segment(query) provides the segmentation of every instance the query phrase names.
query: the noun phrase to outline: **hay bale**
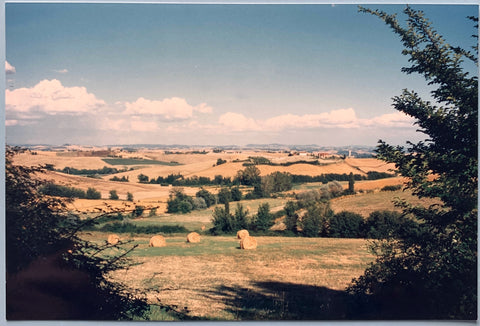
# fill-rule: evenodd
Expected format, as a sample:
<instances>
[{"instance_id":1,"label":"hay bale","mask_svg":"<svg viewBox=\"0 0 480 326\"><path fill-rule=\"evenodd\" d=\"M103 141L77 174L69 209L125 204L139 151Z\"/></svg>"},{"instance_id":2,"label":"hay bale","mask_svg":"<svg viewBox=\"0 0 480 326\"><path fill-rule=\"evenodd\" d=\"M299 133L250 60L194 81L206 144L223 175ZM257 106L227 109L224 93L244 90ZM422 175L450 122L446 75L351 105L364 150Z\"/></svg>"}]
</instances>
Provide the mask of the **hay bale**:
<instances>
[{"instance_id":1,"label":"hay bale","mask_svg":"<svg viewBox=\"0 0 480 326\"><path fill-rule=\"evenodd\" d=\"M251 250L249 249L254 249L257 247L257 243L256 239L251 236L247 236L240 240L240 248L242 249Z\"/></svg>"},{"instance_id":2,"label":"hay bale","mask_svg":"<svg viewBox=\"0 0 480 326\"><path fill-rule=\"evenodd\" d=\"M156 235L151 238L149 243L149 247L162 247L166 246L166 241L164 237L160 235Z\"/></svg>"},{"instance_id":3,"label":"hay bale","mask_svg":"<svg viewBox=\"0 0 480 326\"><path fill-rule=\"evenodd\" d=\"M201 229L203 232L206 228L205 225L202 225Z\"/></svg>"},{"instance_id":4,"label":"hay bale","mask_svg":"<svg viewBox=\"0 0 480 326\"><path fill-rule=\"evenodd\" d=\"M249 236L249 234L248 230L242 229L244 230L239 230L237 233L237 239L242 239L246 237L247 236Z\"/></svg>"},{"instance_id":5,"label":"hay bale","mask_svg":"<svg viewBox=\"0 0 480 326\"><path fill-rule=\"evenodd\" d=\"M196 243L200 242L200 236L199 234L195 232L192 232L187 235L187 242L192 243Z\"/></svg>"},{"instance_id":6,"label":"hay bale","mask_svg":"<svg viewBox=\"0 0 480 326\"><path fill-rule=\"evenodd\" d=\"M112 234L108 236L107 240L108 244L113 245L117 244L120 240L119 236L115 234Z\"/></svg>"}]
</instances>

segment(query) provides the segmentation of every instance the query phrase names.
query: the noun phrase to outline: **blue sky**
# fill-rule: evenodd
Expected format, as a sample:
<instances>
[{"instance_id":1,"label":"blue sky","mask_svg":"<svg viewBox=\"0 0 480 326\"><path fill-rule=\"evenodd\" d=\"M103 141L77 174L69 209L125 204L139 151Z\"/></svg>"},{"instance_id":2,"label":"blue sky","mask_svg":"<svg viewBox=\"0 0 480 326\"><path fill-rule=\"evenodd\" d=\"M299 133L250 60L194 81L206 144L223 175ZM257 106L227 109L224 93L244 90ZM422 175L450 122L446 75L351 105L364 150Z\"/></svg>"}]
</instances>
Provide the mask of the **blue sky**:
<instances>
[{"instance_id":1,"label":"blue sky","mask_svg":"<svg viewBox=\"0 0 480 326\"><path fill-rule=\"evenodd\" d=\"M407 87L429 96L422 77L400 73L401 67L408 65L407 58L401 55L402 46L397 36L378 18L357 12L357 5L249 5L81 4L7 3L5 12L6 28L6 140L12 144L42 143L59 144L68 143L101 145L143 143L217 145L259 143L338 145L375 145L379 138L397 144L422 138L409 119L398 114L391 106L391 98ZM414 7L425 11L437 30L452 44L468 47L472 45L473 25L464 17L478 14L478 7L470 5L425 5ZM392 13L398 12L401 20L402 5L368 5Z\"/></svg>"}]
</instances>

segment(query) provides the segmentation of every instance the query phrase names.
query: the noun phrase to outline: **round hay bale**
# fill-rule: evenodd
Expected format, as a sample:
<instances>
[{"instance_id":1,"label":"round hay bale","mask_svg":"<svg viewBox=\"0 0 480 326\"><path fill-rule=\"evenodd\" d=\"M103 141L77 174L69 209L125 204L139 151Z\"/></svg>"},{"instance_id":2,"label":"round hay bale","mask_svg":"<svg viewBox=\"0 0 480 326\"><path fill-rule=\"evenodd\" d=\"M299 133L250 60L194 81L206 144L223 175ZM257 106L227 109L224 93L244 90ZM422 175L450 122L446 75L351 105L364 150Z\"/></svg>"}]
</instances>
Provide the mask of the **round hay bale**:
<instances>
[{"instance_id":1,"label":"round hay bale","mask_svg":"<svg viewBox=\"0 0 480 326\"><path fill-rule=\"evenodd\" d=\"M246 237L247 236L249 236L249 234L248 230L242 229L244 230L239 230L237 233L237 239L242 239Z\"/></svg>"},{"instance_id":2,"label":"round hay bale","mask_svg":"<svg viewBox=\"0 0 480 326\"><path fill-rule=\"evenodd\" d=\"M201 230L204 231L206 227L204 226L206 225L202 225Z\"/></svg>"},{"instance_id":3,"label":"round hay bale","mask_svg":"<svg viewBox=\"0 0 480 326\"><path fill-rule=\"evenodd\" d=\"M149 243L149 247L162 247L166 246L166 241L164 237L160 235L156 235L151 238Z\"/></svg>"},{"instance_id":4,"label":"round hay bale","mask_svg":"<svg viewBox=\"0 0 480 326\"><path fill-rule=\"evenodd\" d=\"M187 242L192 243L196 243L200 242L200 236L199 234L195 232L192 232L187 235Z\"/></svg>"},{"instance_id":5,"label":"round hay bale","mask_svg":"<svg viewBox=\"0 0 480 326\"><path fill-rule=\"evenodd\" d=\"M254 249L257 247L257 243L256 239L250 236L247 236L240 240L240 248L242 249L251 250L249 249Z\"/></svg>"},{"instance_id":6,"label":"round hay bale","mask_svg":"<svg viewBox=\"0 0 480 326\"><path fill-rule=\"evenodd\" d=\"M115 234L112 234L108 236L107 240L108 244L113 245L117 244L120 240L119 236Z\"/></svg>"}]
</instances>

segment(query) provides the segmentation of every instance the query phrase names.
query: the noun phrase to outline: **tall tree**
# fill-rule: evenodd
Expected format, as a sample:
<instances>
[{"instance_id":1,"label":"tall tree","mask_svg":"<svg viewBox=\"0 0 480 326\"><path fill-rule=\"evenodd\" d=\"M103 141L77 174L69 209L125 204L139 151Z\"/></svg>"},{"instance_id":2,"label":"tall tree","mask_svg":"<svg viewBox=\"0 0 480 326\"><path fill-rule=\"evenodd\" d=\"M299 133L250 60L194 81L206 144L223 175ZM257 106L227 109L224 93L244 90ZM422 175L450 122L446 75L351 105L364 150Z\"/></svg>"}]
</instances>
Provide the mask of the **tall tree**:
<instances>
[{"instance_id":1,"label":"tall tree","mask_svg":"<svg viewBox=\"0 0 480 326\"><path fill-rule=\"evenodd\" d=\"M383 317L404 318L438 318L477 319L477 264L478 136L478 78L465 71L464 60L472 61L478 66L478 44L474 48L473 52L449 45L433 28L422 12L408 7L403 11L407 16L407 27L402 27L395 16L381 11L360 8L360 11L379 17L399 35L405 48L402 53L408 56L412 66L401 68L406 74L417 73L424 76L429 85L435 87L431 94L433 102L424 100L414 91L404 89L402 94L393 98L394 108L414 118L419 131L425 134L427 139L416 144L409 142L408 147L392 146L380 140L377 147L378 157L395 164L399 172L409 180L407 185L418 198L440 198L442 204L426 208L413 206L405 202L399 203L405 215L414 215L423 226L421 234L407 234L399 241L390 240L376 245L377 259L360 278L356 279L350 288L353 293L369 293L384 310ZM468 18L478 23L478 18ZM474 43L479 44L477 35Z\"/></svg>"}]
</instances>

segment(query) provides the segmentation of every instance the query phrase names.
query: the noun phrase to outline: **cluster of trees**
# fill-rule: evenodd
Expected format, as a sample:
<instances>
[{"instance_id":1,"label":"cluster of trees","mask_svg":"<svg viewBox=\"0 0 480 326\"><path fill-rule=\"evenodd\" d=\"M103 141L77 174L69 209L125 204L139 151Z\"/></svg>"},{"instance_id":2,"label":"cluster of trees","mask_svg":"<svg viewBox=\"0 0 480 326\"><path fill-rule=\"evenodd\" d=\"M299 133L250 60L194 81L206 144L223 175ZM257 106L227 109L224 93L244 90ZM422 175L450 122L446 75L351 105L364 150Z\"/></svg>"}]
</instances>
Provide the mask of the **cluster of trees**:
<instances>
[{"instance_id":1,"label":"cluster of trees","mask_svg":"<svg viewBox=\"0 0 480 326\"><path fill-rule=\"evenodd\" d=\"M101 169L78 169L71 167L65 167L62 169L58 169L54 170L56 171L68 174L79 175L106 175L129 171L128 169L124 168L125 169L120 169L108 167L105 166ZM133 171L133 168L129 169Z\"/></svg>"},{"instance_id":2,"label":"cluster of trees","mask_svg":"<svg viewBox=\"0 0 480 326\"><path fill-rule=\"evenodd\" d=\"M127 290L125 286L111 282L107 276L111 271L125 268L131 263L126 257L135 246L114 245L91 243L80 238L78 232L95 221L83 221L75 215L65 215L65 203L57 197L45 196L37 190L45 184L38 179L38 175L44 172L44 168L16 166L12 163L14 155L21 150L7 147L5 158L6 276L6 320L88 320L117 320L139 318L147 318L149 307L145 296ZM117 254L111 255L113 246Z\"/></svg>"},{"instance_id":3,"label":"cluster of trees","mask_svg":"<svg viewBox=\"0 0 480 326\"><path fill-rule=\"evenodd\" d=\"M165 186L171 185L176 186L203 186L207 185L228 186L242 185L251 186L260 185L264 177L260 177L260 170L254 164L246 166L244 170L238 171L236 177L224 177L221 175L217 175L212 179L208 177L202 177L194 176L186 178L180 174L170 174L166 177L159 176L156 178L150 178L146 175L140 173L137 177L140 183L159 184ZM288 186L275 186L276 189L282 189L289 190L292 184L300 183L317 182L327 183L331 181L348 181L352 178L350 174L340 174L332 173L315 176L290 174L289 173L275 172L277 175L272 177L278 180L274 182L280 182L279 177L283 177L282 184L291 184ZM374 180L396 176L393 174L382 172L369 171L366 176L358 174L352 174L355 181L366 180ZM255 195L251 198L257 198L268 197L268 190L266 195L262 195L259 187L254 193ZM122 179L115 177L109 180L118 181L128 181L128 177L123 176Z\"/></svg>"},{"instance_id":4,"label":"cluster of trees","mask_svg":"<svg viewBox=\"0 0 480 326\"><path fill-rule=\"evenodd\" d=\"M85 191L79 188L71 187L56 184L49 182L51 183L46 183L39 186L38 190L40 194L51 196L71 198L90 199L101 199L101 193L94 188L90 187Z\"/></svg>"},{"instance_id":5,"label":"cluster of trees","mask_svg":"<svg viewBox=\"0 0 480 326\"><path fill-rule=\"evenodd\" d=\"M207 190L203 188L196 193L195 197L186 195L183 188L175 187L171 189L167 203L167 213L188 213L194 210L207 208L218 203L229 205L227 204L231 201L240 201L243 197L241 190L237 187L227 188L221 188L217 195L212 194Z\"/></svg>"},{"instance_id":6,"label":"cluster of trees","mask_svg":"<svg viewBox=\"0 0 480 326\"><path fill-rule=\"evenodd\" d=\"M109 179L110 181L125 182L129 182L129 177L127 176L123 176L120 178L117 176L115 176Z\"/></svg>"},{"instance_id":7,"label":"cluster of trees","mask_svg":"<svg viewBox=\"0 0 480 326\"><path fill-rule=\"evenodd\" d=\"M274 224L273 215L270 211L269 203L264 203L260 205L257 212L254 216L250 217L248 210L244 208L242 204L238 203L234 214L231 213L227 202L224 207L216 207L213 213L212 218L213 227L209 230L213 234L225 234L234 233L239 230L244 229L255 231L265 232Z\"/></svg>"}]
</instances>

